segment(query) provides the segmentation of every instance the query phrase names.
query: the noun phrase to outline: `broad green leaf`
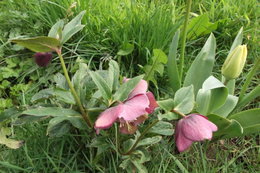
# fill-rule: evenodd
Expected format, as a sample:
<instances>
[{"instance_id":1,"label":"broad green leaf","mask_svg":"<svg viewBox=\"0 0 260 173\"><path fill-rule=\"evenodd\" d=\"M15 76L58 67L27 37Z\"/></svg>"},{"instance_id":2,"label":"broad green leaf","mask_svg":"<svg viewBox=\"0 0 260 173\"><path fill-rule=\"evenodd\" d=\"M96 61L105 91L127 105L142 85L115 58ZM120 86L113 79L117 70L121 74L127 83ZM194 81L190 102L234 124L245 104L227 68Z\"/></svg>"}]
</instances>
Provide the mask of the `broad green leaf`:
<instances>
[{"instance_id":1,"label":"broad green leaf","mask_svg":"<svg viewBox=\"0 0 260 173\"><path fill-rule=\"evenodd\" d=\"M188 30L187 35L187 39L195 39L202 35L208 34L217 29L218 23L213 23L209 22L209 18L207 14L203 14L199 16L194 18L189 22L187 30Z\"/></svg>"},{"instance_id":2,"label":"broad green leaf","mask_svg":"<svg viewBox=\"0 0 260 173\"><path fill-rule=\"evenodd\" d=\"M81 21L83 17L86 12L87 11L83 11L81 12L67 24L65 25L63 30L62 33L62 44L66 42L75 34L84 28L85 25L83 25L82 26Z\"/></svg>"},{"instance_id":3,"label":"broad green leaf","mask_svg":"<svg viewBox=\"0 0 260 173\"><path fill-rule=\"evenodd\" d=\"M166 99L168 100L157 101L158 104L160 108L161 108L166 111L171 111L174 107L174 100L172 99Z\"/></svg>"},{"instance_id":4,"label":"broad green leaf","mask_svg":"<svg viewBox=\"0 0 260 173\"><path fill-rule=\"evenodd\" d=\"M161 141L162 137L163 136L156 136L152 137L146 138L140 141L137 146L140 147L138 146L152 145L157 143Z\"/></svg>"},{"instance_id":5,"label":"broad green leaf","mask_svg":"<svg viewBox=\"0 0 260 173\"><path fill-rule=\"evenodd\" d=\"M103 153L104 152L110 151L108 150L111 146L109 142L108 141L108 140L106 136L96 136L91 142L88 146L89 147L93 147L97 148L97 154L96 154L97 156Z\"/></svg>"},{"instance_id":6,"label":"broad green leaf","mask_svg":"<svg viewBox=\"0 0 260 173\"><path fill-rule=\"evenodd\" d=\"M54 90L51 88L46 88L48 89L44 89L35 94L31 99L31 102L36 102L48 99L54 96Z\"/></svg>"},{"instance_id":7,"label":"broad green leaf","mask_svg":"<svg viewBox=\"0 0 260 173\"><path fill-rule=\"evenodd\" d=\"M213 114L219 115L225 117L227 117L232 111L235 107L238 101L238 97L232 95L228 95L228 96L224 104L225 105L223 105L219 108L214 111L213 110Z\"/></svg>"},{"instance_id":8,"label":"broad green leaf","mask_svg":"<svg viewBox=\"0 0 260 173\"><path fill-rule=\"evenodd\" d=\"M35 52L51 52L56 50L60 45L60 41L54 38L50 37L43 36L39 36L39 37L28 38L12 39L11 42L17 43L19 45L29 49Z\"/></svg>"},{"instance_id":9,"label":"broad green leaf","mask_svg":"<svg viewBox=\"0 0 260 173\"><path fill-rule=\"evenodd\" d=\"M49 122L47 130L47 135L49 135L51 137L60 137L64 135L69 133L71 126L71 124L67 121L63 121L61 118L58 117L51 119Z\"/></svg>"},{"instance_id":10,"label":"broad green leaf","mask_svg":"<svg viewBox=\"0 0 260 173\"><path fill-rule=\"evenodd\" d=\"M163 121L159 121L158 123L149 130L149 133L153 133L157 134L170 136L173 135L174 131L173 126L171 123Z\"/></svg>"},{"instance_id":11,"label":"broad green leaf","mask_svg":"<svg viewBox=\"0 0 260 173\"><path fill-rule=\"evenodd\" d=\"M243 133L243 129L239 122L238 122L235 120L230 120L220 116L212 114L211 113L208 117L210 121L217 125L218 129L218 131L214 133L214 137L219 138L217 139L221 138L223 139L225 138L238 137L242 135Z\"/></svg>"},{"instance_id":12,"label":"broad green leaf","mask_svg":"<svg viewBox=\"0 0 260 173\"><path fill-rule=\"evenodd\" d=\"M106 81L99 73L91 71L89 71L89 73L92 78L92 79L101 93L103 98L107 100L110 100L112 95L112 88L110 88Z\"/></svg>"},{"instance_id":13,"label":"broad green leaf","mask_svg":"<svg viewBox=\"0 0 260 173\"><path fill-rule=\"evenodd\" d=\"M125 43L121 46L120 50L117 52L117 55L124 56L128 55L132 53L134 49L134 45L129 43Z\"/></svg>"},{"instance_id":14,"label":"broad green leaf","mask_svg":"<svg viewBox=\"0 0 260 173\"><path fill-rule=\"evenodd\" d=\"M180 87L180 83L179 74L178 70L176 56L177 58L177 51L179 39L180 31L181 30L177 30L177 31L174 36L171 43L169 52L168 56L167 69L169 80L170 85L174 92L176 92Z\"/></svg>"},{"instance_id":15,"label":"broad green leaf","mask_svg":"<svg viewBox=\"0 0 260 173\"><path fill-rule=\"evenodd\" d=\"M37 107L39 108L30 109L23 111L22 114L37 116L54 116L52 117L61 116L81 116L81 114L80 113L75 111L71 109L62 108L58 107Z\"/></svg>"},{"instance_id":16,"label":"broad green leaf","mask_svg":"<svg viewBox=\"0 0 260 173\"><path fill-rule=\"evenodd\" d=\"M64 25L64 20L60 20L58 21L53 25L48 34L48 37L52 37L55 38L59 40L61 39L62 30Z\"/></svg>"},{"instance_id":17,"label":"broad green leaf","mask_svg":"<svg viewBox=\"0 0 260 173\"><path fill-rule=\"evenodd\" d=\"M114 95L114 99L117 101L125 101L136 86L141 80L143 77L143 75L142 75L135 77L122 84L119 88Z\"/></svg>"},{"instance_id":18,"label":"broad green leaf","mask_svg":"<svg viewBox=\"0 0 260 173\"><path fill-rule=\"evenodd\" d=\"M214 36L215 35L211 34L206 42L204 46L193 62L188 71L186 76L184 80L184 84L185 88L187 86L193 85L195 95L202 86L203 82L211 75L214 64L215 58L216 41Z\"/></svg>"},{"instance_id":19,"label":"broad green leaf","mask_svg":"<svg viewBox=\"0 0 260 173\"><path fill-rule=\"evenodd\" d=\"M60 89L55 89L54 91L54 95L56 96L58 100L63 102L69 104L75 105L76 103L74 98L70 91L68 91Z\"/></svg>"},{"instance_id":20,"label":"broad green leaf","mask_svg":"<svg viewBox=\"0 0 260 173\"><path fill-rule=\"evenodd\" d=\"M192 85L190 86L181 88L178 90L177 91L174 97L174 110L175 110L184 114L186 114L190 113L193 109L195 103L195 99L194 94L193 87Z\"/></svg>"},{"instance_id":21,"label":"broad green leaf","mask_svg":"<svg viewBox=\"0 0 260 173\"><path fill-rule=\"evenodd\" d=\"M242 44L243 38L243 27L241 27L235 39L232 44L231 48L229 52L229 55L232 51L232 50L236 48L237 46Z\"/></svg>"},{"instance_id":22,"label":"broad green leaf","mask_svg":"<svg viewBox=\"0 0 260 173\"><path fill-rule=\"evenodd\" d=\"M69 90L69 87L65 77L60 73L58 73L54 75L54 79L53 79L56 84L57 87L61 89L68 90Z\"/></svg>"},{"instance_id":23,"label":"broad green leaf","mask_svg":"<svg viewBox=\"0 0 260 173\"><path fill-rule=\"evenodd\" d=\"M119 82L119 80L120 70L117 62L113 60L110 60L109 65L109 80L110 88L112 88L112 90L116 90L118 86Z\"/></svg>"},{"instance_id":24,"label":"broad green leaf","mask_svg":"<svg viewBox=\"0 0 260 173\"><path fill-rule=\"evenodd\" d=\"M244 130L244 135L252 133L255 133L260 132L260 128L256 128L259 127L260 127L260 108L255 108L257 109L252 109L240 112L232 115L227 118L232 119L234 119L240 123Z\"/></svg>"},{"instance_id":25,"label":"broad green leaf","mask_svg":"<svg viewBox=\"0 0 260 173\"><path fill-rule=\"evenodd\" d=\"M18 116L22 114L22 113L23 112L18 109L14 107L12 108L7 109L2 112L0 112L0 122L2 122L6 120L10 120L10 119Z\"/></svg>"},{"instance_id":26,"label":"broad green leaf","mask_svg":"<svg viewBox=\"0 0 260 173\"><path fill-rule=\"evenodd\" d=\"M165 53L160 49L153 49L153 55L152 59L154 64L161 63L166 64L168 60L168 59Z\"/></svg>"},{"instance_id":27,"label":"broad green leaf","mask_svg":"<svg viewBox=\"0 0 260 173\"><path fill-rule=\"evenodd\" d=\"M169 112L167 112L163 114L159 114L158 117L159 120L165 119L169 121L174 120L178 120L179 119L179 115L175 114L177 113Z\"/></svg>"},{"instance_id":28,"label":"broad green leaf","mask_svg":"<svg viewBox=\"0 0 260 173\"><path fill-rule=\"evenodd\" d=\"M225 102L228 95L228 91L227 89L219 80L212 76L210 76L203 84L202 89L200 89L197 95L197 99L196 101L197 105L197 109L196 109L199 113L203 115L207 115L211 113L215 110L221 107Z\"/></svg>"},{"instance_id":29,"label":"broad green leaf","mask_svg":"<svg viewBox=\"0 0 260 173\"><path fill-rule=\"evenodd\" d=\"M23 145L23 141L19 141L9 138L6 137L10 135L11 135L11 129L9 128L1 127L0 132L0 144L2 144L8 147L13 149L17 149L21 147Z\"/></svg>"}]
</instances>

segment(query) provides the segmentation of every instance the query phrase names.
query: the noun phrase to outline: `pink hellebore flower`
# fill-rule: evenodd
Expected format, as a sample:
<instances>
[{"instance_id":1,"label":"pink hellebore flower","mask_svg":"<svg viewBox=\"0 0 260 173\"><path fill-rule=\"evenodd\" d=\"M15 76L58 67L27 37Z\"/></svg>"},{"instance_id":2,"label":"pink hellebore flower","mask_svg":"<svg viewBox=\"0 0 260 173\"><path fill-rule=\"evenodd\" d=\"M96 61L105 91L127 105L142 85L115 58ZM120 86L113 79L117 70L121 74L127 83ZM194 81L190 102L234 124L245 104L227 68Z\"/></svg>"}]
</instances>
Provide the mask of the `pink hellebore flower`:
<instances>
[{"instance_id":1,"label":"pink hellebore flower","mask_svg":"<svg viewBox=\"0 0 260 173\"><path fill-rule=\"evenodd\" d=\"M52 53L50 52L38 52L34 54L34 58L37 65L41 67L45 67L51 62L52 58Z\"/></svg>"},{"instance_id":2,"label":"pink hellebore flower","mask_svg":"<svg viewBox=\"0 0 260 173\"><path fill-rule=\"evenodd\" d=\"M178 121L176 129L175 137L175 141L179 152L182 152L186 150L191 146L193 142L200 141L202 141L206 139L211 140L213 132L217 131L217 126L208 120L205 116L197 114L191 114L187 116L186 116L182 119Z\"/></svg>"},{"instance_id":3,"label":"pink hellebore flower","mask_svg":"<svg viewBox=\"0 0 260 173\"><path fill-rule=\"evenodd\" d=\"M109 108L100 114L100 115L96 121L94 126L98 135L100 129L106 129L110 127L111 127L114 122L119 121L120 123L120 132L126 134L134 134L137 129L137 125L141 124L146 119L148 118L147 114L152 113L157 106L158 108L158 106L155 99L153 94L150 92L146 92L148 88L148 84L145 80L141 80L134 89L129 95L127 100L122 103L120 103L116 106ZM125 78L124 82L130 80Z\"/></svg>"}]
</instances>

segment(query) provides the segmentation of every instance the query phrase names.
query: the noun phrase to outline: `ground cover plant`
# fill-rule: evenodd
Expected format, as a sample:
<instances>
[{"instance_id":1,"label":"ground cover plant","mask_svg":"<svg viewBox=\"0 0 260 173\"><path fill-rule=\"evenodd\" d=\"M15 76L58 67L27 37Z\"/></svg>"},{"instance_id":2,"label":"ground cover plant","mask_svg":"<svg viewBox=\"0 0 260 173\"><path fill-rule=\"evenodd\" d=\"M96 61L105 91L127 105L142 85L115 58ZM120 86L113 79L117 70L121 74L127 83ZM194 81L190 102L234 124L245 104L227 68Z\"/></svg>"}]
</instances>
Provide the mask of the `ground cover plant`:
<instances>
[{"instance_id":1,"label":"ground cover plant","mask_svg":"<svg viewBox=\"0 0 260 173\"><path fill-rule=\"evenodd\" d=\"M209 33L216 30L218 22L210 23L206 14L195 17L188 23L182 18L175 22L170 39L166 40L160 39L166 43L170 41L168 58L164 52L164 47L159 47L152 43L152 47L148 49L146 58L138 59L142 52L134 52L136 46L144 47L134 40L122 42L114 40L112 42L121 42L117 52L114 56L107 47L102 55L101 61L95 60L98 54L92 53L84 54L84 47L78 49L79 45L86 45L82 39L76 40L77 44L66 44L74 34L83 29L85 23L81 21L85 14L84 10L70 21L66 18L54 24L47 36L18 38L9 40L37 52L49 52L53 51L57 53L35 53L34 58L36 63L40 66L48 66L40 71L36 77L28 78L28 72L24 81L37 81L41 74L45 75L39 83L29 93L30 83L17 89L17 96L20 103L13 102L19 107L13 107L10 103L9 108L1 114L1 125L2 143L12 148L19 148L23 143L7 137L11 135L28 133L36 137L35 130L42 132L47 125L47 134L52 139L40 138L33 140L34 146L28 141L17 151L3 150L1 165L4 171L31 171L42 172L47 170L55 172L80 171L114 172L123 171L177 171L202 170L206 172L213 167L213 172L219 171L244 170L257 171L259 146L257 136L247 139L238 138L233 145L228 145L227 153L221 153L229 156L226 160L218 163L206 161L206 158L221 158L221 155L212 156L205 154L207 150L214 151L219 147L223 148L227 142L221 145L215 145L211 143L201 146L197 143L195 149L183 154L181 159L173 152L175 143L180 152L188 149L193 141L200 141L206 139L210 139L214 130L214 140L242 136L259 131L259 110L256 102L253 106L243 107L259 96L259 86L253 85L258 82L254 78L259 62L256 58L251 59L254 63L248 74L243 74L246 80L238 80L235 88L235 79L241 74L247 55L247 46L242 45L243 29L237 29L237 35L231 47L224 65L218 64L216 70L212 73L216 48L216 40L212 34L208 37ZM198 45L198 51L192 52L197 56L190 66L183 65L189 61L184 59L185 37L185 29L189 40L193 40L204 35L208 38L203 48ZM243 151L230 156L229 151L240 141L248 146ZM251 160L248 165L241 164L232 168L244 153L249 151ZM45 149L38 156L31 158L35 150L31 150L33 146L37 149L39 141L44 141ZM15 64L20 61L7 61L8 69L21 68ZM186 159L191 153L202 160L201 162ZM17 159L11 158L20 153L26 153L26 162L23 158ZM151 92L146 90L149 81L150 88L156 95L156 102ZM246 92L251 81L254 88L250 93ZM173 142L173 131L178 118L177 129L175 128L175 142ZM66 67L64 59L68 55L70 64ZM195 133L189 137L190 133L185 131L195 128ZM19 76L17 75L4 77L9 80ZM60 69L61 63L64 75L56 72ZM207 29L198 25L202 20ZM57 55L60 63L56 60L49 62ZM186 55L192 47L186 46ZM81 58L90 54L92 59ZM73 4L67 12L68 16L73 8ZM92 126L100 134L96 135L93 130ZM158 5L159 4L149 3L143 5ZM3 90L8 93L8 86ZM202 116L197 113L207 116L209 120ZM141 36L140 41L146 43ZM105 41L95 45L103 45ZM102 50L102 46L94 49ZM10 161L15 160L16 165ZM67 67L71 70L68 74ZM217 55L223 51L217 51ZM32 71L38 71L35 67ZM140 65L135 67L136 62ZM119 133L133 135L123 135ZM137 68L140 72L136 73ZM144 75L133 77L140 74ZM179 26L182 32L178 30Z\"/></svg>"}]
</instances>

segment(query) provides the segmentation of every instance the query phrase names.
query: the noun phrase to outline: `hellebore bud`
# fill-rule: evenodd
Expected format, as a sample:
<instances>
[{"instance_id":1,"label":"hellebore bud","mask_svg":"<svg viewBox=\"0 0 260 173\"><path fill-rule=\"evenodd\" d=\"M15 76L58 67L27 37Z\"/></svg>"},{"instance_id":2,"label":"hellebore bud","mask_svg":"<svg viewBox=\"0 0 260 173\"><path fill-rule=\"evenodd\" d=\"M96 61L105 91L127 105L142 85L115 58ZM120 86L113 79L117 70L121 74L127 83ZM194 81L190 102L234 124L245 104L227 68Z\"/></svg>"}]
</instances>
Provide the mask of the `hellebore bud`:
<instances>
[{"instance_id":1,"label":"hellebore bud","mask_svg":"<svg viewBox=\"0 0 260 173\"><path fill-rule=\"evenodd\" d=\"M246 59L247 55L247 49L246 45L239 45L229 54L224 63L222 67L222 75L228 80L237 78L240 75L245 64Z\"/></svg>"},{"instance_id":2,"label":"hellebore bud","mask_svg":"<svg viewBox=\"0 0 260 173\"><path fill-rule=\"evenodd\" d=\"M52 58L52 53L50 52L38 52L34 54L34 58L37 65L41 67L45 67L51 62Z\"/></svg>"}]
</instances>

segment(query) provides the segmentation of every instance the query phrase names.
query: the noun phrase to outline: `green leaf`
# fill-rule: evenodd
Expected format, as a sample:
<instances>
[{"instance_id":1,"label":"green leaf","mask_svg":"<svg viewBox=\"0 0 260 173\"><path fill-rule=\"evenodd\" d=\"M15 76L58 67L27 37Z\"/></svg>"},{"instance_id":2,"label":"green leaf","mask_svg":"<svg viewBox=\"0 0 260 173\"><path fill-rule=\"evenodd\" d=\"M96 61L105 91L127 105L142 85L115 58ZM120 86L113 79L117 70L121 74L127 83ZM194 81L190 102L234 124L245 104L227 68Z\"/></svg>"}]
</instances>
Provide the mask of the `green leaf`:
<instances>
[{"instance_id":1,"label":"green leaf","mask_svg":"<svg viewBox=\"0 0 260 173\"><path fill-rule=\"evenodd\" d=\"M110 88L106 81L99 73L95 72L89 71L89 73L92 79L101 93L103 98L107 100L110 100L112 95L112 88Z\"/></svg>"},{"instance_id":2,"label":"green leaf","mask_svg":"<svg viewBox=\"0 0 260 173\"><path fill-rule=\"evenodd\" d=\"M169 121L174 120L178 120L179 119L179 115L176 114L172 112L167 112L163 114L159 114L158 117L159 120L165 119Z\"/></svg>"},{"instance_id":3,"label":"green leaf","mask_svg":"<svg viewBox=\"0 0 260 173\"><path fill-rule=\"evenodd\" d=\"M255 108L257 109L252 109L240 112L232 115L227 118L232 119L234 119L240 123L244 130L244 135L248 135L247 134L260 132L260 108Z\"/></svg>"},{"instance_id":4,"label":"green leaf","mask_svg":"<svg viewBox=\"0 0 260 173\"><path fill-rule=\"evenodd\" d=\"M137 146L140 147L140 146L151 145L155 144L161 141L162 137L163 136L156 136L152 137L146 138L140 141Z\"/></svg>"},{"instance_id":5,"label":"green leaf","mask_svg":"<svg viewBox=\"0 0 260 173\"><path fill-rule=\"evenodd\" d=\"M158 104L160 108L161 108L166 111L171 111L174 107L174 100L172 99L166 99L168 100L157 101Z\"/></svg>"},{"instance_id":6,"label":"green leaf","mask_svg":"<svg viewBox=\"0 0 260 173\"><path fill-rule=\"evenodd\" d=\"M243 38L243 27L241 27L235 39L232 44L231 48L229 52L229 55L232 51L232 50L236 48L237 46L242 44Z\"/></svg>"},{"instance_id":7,"label":"green leaf","mask_svg":"<svg viewBox=\"0 0 260 173\"><path fill-rule=\"evenodd\" d=\"M58 21L53 25L48 34L48 37L52 37L55 38L59 40L61 39L61 35L64 24L64 20L60 20Z\"/></svg>"},{"instance_id":8,"label":"green leaf","mask_svg":"<svg viewBox=\"0 0 260 173\"><path fill-rule=\"evenodd\" d=\"M141 80L143 77L143 75L142 75L135 77L122 84L119 88L114 95L114 99L117 101L125 101L136 86Z\"/></svg>"},{"instance_id":9,"label":"green leaf","mask_svg":"<svg viewBox=\"0 0 260 173\"><path fill-rule=\"evenodd\" d=\"M125 56L131 54L132 53L134 49L134 45L129 43L124 43L121 47L119 51L118 50L117 55L121 56Z\"/></svg>"},{"instance_id":10,"label":"green leaf","mask_svg":"<svg viewBox=\"0 0 260 173\"><path fill-rule=\"evenodd\" d=\"M193 109L195 101L195 98L193 90L193 86L191 84L191 86L180 88L176 93L174 97L174 110L175 110L184 114L186 114L190 113Z\"/></svg>"},{"instance_id":11,"label":"green leaf","mask_svg":"<svg viewBox=\"0 0 260 173\"><path fill-rule=\"evenodd\" d=\"M22 114L21 113L23 112L18 109L14 107L12 108L7 109L2 112L0 112L0 122L3 122L4 121L18 116Z\"/></svg>"},{"instance_id":12,"label":"green leaf","mask_svg":"<svg viewBox=\"0 0 260 173\"><path fill-rule=\"evenodd\" d=\"M108 143L110 142L107 142L107 137L105 136L97 136L94 138L93 139L89 145L89 147L93 147L97 148L97 154L96 154L97 156L103 153L104 152L110 151L108 149L112 146Z\"/></svg>"},{"instance_id":13,"label":"green leaf","mask_svg":"<svg viewBox=\"0 0 260 173\"><path fill-rule=\"evenodd\" d=\"M51 119L49 122L47 130L47 135L49 135L51 137L60 137L64 135L69 133L71 126L69 122L67 121L63 121L61 118L58 117Z\"/></svg>"},{"instance_id":14,"label":"green leaf","mask_svg":"<svg viewBox=\"0 0 260 173\"><path fill-rule=\"evenodd\" d=\"M228 95L228 96L224 104L219 108L214 111L213 110L213 114L215 114L225 117L227 117L232 111L235 107L238 101L238 97L232 95Z\"/></svg>"},{"instance_id":15,"label":"green leaf","mask_svg":"<svg viewBox=\"0 0 260 173\"><path fill-rule=\"evenodd\" d=\"M62 42L61 40L62 44L63 44L68 41L71 37L84 28L85 25L83 25L82 26L81 21L83 17L86 12L85 10L81 12L67 24L65 25L63 30L62 33Z\"/></svg>"},{"instance_id":16,"label":"green leaf","mask_svg":"<svg viewBox=\"0 0 260 173\"><path fill-rule=\"evenodd\" d=\"M58 73L54 75L54 82L55 82L57 87L61 89L68 90L69 90L69 87L65 77L60 73Z\"/></svg>"},{"instance_id":17,"label":"green leaf","mask_svg":"<svg viewBox=\"0 0 260 173\"><path fill-rule=\"evenodd\" d=\"M161 63L166 64L168 60L168 59L165 53L160 49L153 49L153 55L152 59L154 64L157 63Z\"/></svg>"},{"instance_id":18,"label":"green leaf","mask_svg":"<svg viewBox=\"0 0 260 173\"><path fill-rule=\"evenodd\" d=\"M81 114L80 113L75 111L71 109L62 108L58 107L37 107L39 108L30 109L23 111L22 114L37 116L54 116L52 117L61 116L81 116Z\"/></svg>"},{"instance_id":19,"label":"green leaf","mask_svg":"<svg viewBox=\"0 0 260 173\"><path fill-rule=\"evenodd\" d=\"M33 96L31 99L31 102L37 102L48 99L54 96L54 90L51 88L46 88L48 89L44 89L40 91L34 95Z\"/></svg>"},{"instance_id":20,"label":"green leaf","mask_svg":"<svg viewBox=\"0 0 260 173\"><path fill-rule=\"evenodd\" d=\"M169 80L170 85L174 92L178 90L180 87L180 83L179 74L178 70L176 56L177 58L177 51L179 39L180 31L179 29L175 34L173 38L171 43L169 52L168 56L167 69Z\"/></svg>"},{"instance_id":21,"label":"green leaf","mask_svg":"<svg viewBox=\"0 0 260 173\"><path fill-rule=\"evenodd\" d=\"M113 60L110 60L109 65L109 80L110 88L112 88L112 90L116 90L118 86L119 82L119 78L120 70L117 62Z\"/></svg>"},{"instance_id":22,"label":"green leaf","mask_svg":"<svg viewBox=\"0 0 260 173\"><path fill-rule=\"evenodd\" d=\"M50 37L42 36L38 36L40 37L26 38L16 39L12 39L11 42L17 43L19 45L27 48L35 52L51 52L57 50L60 45L60 41L54 38Z\"/></svg>"},{"instance_id":23,"label":"green leaf","mask_svg":"<svg viewBox=\"0 0 260 173\"><path fill-rule=\"evenodd\" d=\"M75 105L76 103L74 98L70 91L68 91L61 89L56 89L55 88L54 93L58 100L63 102L69 104Z\"/></svg>"},{"instance_id":24,"label":"green leaf","mask_svg":"<svg viewBox=\"0 0 260 173\"><path fill-rule=\"evenodd\" d=\"M173 135L174 131L173 126L171 123L163 121L159 121L158 123L149 130L149 133L153 133L157 134L170 136Z\"/></svg>"},{"instance_id":25,"label":"green leaf","mask_svg":"<svg viewBox=\"0 0 260 173\"><path fill-rule=\"evenodd\" d=\"M184 86L188 86L193 85L195 95L202 86L203 82L211 75L214 64L215 58L216 41L214 36L215 35L211 34L208 39L204 46L193 62L187 73L187 74L184 80Z\"/></svg>"},{"instance_id":26,"label":"green leaf","mask_svg":"<svg viewBox=\"0 0 260 173\"><path fill-rule=\"evenodd\" d=\"M255 87L251 92L247 94L240 100L239 101L238 106L237 104L237 108L240 107L242 107L249 103L255 99L260 96L260 85L259 85Z\"/></svg>"},{"instance_id":27,"label":"green leaf","mask_svg":"<svg viewBox=\"0 0 260 173\"><path fill-rule=\"evenodd\" d=\"M221 107L225 102L228 95L228 91L227 89L219 80L212 76L210 76L203 84L202 89L200 89L197 95L197 99L196 101L197 105L197 109L196 109L199 113L203 115L207 115L211 113L215 110Z\"/></svg>"},{"instance_id":28,"label":"green leaf","mask_svg":"<svg viewBox=\"0 0 260 173\"><path fill-rule=\"evenodd\" d=\"M243 133L243 129L239 122L238 122L235 120L229 120L223 117L217 115L211 114L209 115L208 116L209 120L213 122L213 123L217 125L218 129L218 131L214 133L214 137L219 138L223 138L221 139L227 138L238 137L242 135Z\"/></svg>"},{"instance_id":29,"label":"green leaf","mask_svg":"<svg viewBox=\"0 0 260 173\"><path fill-rule=\"evenodd\" d=\"M199 37L200 36L208 34L217 29L218 23L213 23L209 22L209 18L207 14L203 14L199 16L194 18L189 22L187 30L188 30L187 35L187 39L195 39Z\"/></svg>"}]
</instances>

